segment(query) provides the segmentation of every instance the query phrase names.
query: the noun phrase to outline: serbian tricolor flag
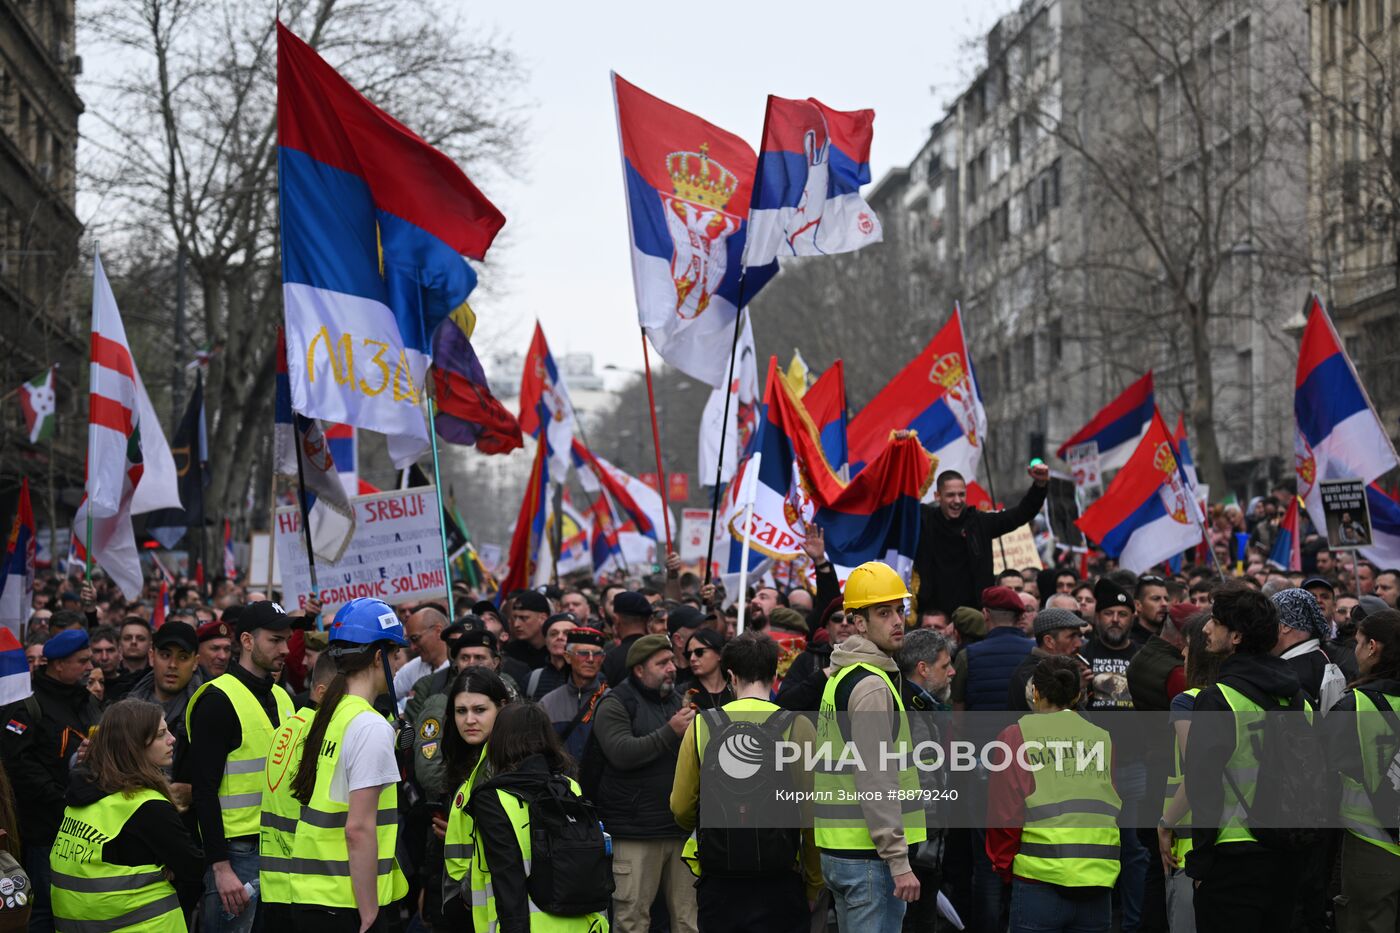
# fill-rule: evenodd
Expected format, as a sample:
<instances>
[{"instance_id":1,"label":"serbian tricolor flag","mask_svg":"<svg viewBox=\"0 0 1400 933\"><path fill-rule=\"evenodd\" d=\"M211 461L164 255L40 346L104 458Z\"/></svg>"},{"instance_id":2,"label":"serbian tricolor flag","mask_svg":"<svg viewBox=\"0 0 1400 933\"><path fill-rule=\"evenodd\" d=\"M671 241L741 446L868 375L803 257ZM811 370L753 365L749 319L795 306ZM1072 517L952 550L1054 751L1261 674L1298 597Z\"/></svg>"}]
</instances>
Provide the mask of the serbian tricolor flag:
<instances>
[{"instance_id":1,"label":"serbian tricolor flag","mask_svg":"<svg viewBox=\"0 0 1400 933\"><path fill-rule=\"evenodd\" d=\"M556 482L562 482L567 475L574 436L575 415L563 377L553 357L541 326L537 320L533 337L524 362L519 402L520 406L519 422L522 432L538 439L542 433L549 448L550 468Z\"/></svg>"},{"instance_id":2,"label":"serbian tricolor flag","mask_svg":"<svg viewBox=\"0 0 1400 933\"><path fill-rule=\"evenodd\" d=\"M872 471L867 479L864 471L847 485L827 461L816 424L779 372L776 358L771 358L756 450L743 469L754 473L729 514L730 531L741 541L747 536L751 548L776 560L791 560L799 556L809 521L825 530L827 553L841 575L867 560L884 560L908 578L918 540L919 502L931 483L936 460L911 436L890 440L868 468Z\"/></svg>"},{"instance_id":3,"label":"serbian tricolor flag","mask_svg":"<svg viewBox=\"0 0 1400 933\"><path fill-rule=\"evenodd\" d=\"M106 571L128 599L138 599L144 584L131 516L165 508L181 508L176 470L172 455L133 358L118 308L99 256L94 255L93 324L90 342L90 376L86 495L73 520L72 554L80 563L92 559ZM90 554L88 523L91 515Z\"/></svg>"},{"instance_id":4,"label":"serbian tricolor flag","mask_svg":"<svg viewBox=\"0 0 1400 933\"><path fill-rule=\"evenodd\" d=\"M1268 559L1269 563L1284 571L1301 571L1301 538L1299 524L1299 499L1294 495L1278 527L1278 533L1273 547Z\"/></svg>"},{"instance_id":5,"label":"serbian tricolor flag","mask_svg":"<svg viewBox=\"0 0 1400 933\"><path fill-rule=\"evenodd\" d=\"M666 522L665 507L658 492L640 480L601 457L597 456L579 440L575 439L572 445L572 461L578 472L579 481L586 492L605 496L614 512L614 519L621 532L635 532L656 542Z\"/></svg>"},{"instance_id":6,"label":"serbian tricolor flag","mask_svg":"<svg viewBox=\"0 0 1400 933\"><path fill-rule=\"evenodd\" d=\"M427 449L429 440L420 402L435 328L466 300L477 278L464 257L483 258L505 219L449 158L367 100L313 50L279 23L277 120L282 272L292 405L299 414L385 433L396 467L405 467Z\"/></svg>"},{"instance_id":7,"label":"serbian tricolor flag","mask_svg":"<svg viewBox=\"0 0 1400 933\"><path fill-rule=\"evenodd\" d=\"M347 496L359 495L358 466L358 439L356 429L350 424L326 424L323 429L327 450L330 454L336 471Z\"/></svg>"},{"instance_id":8,"label":"serbian tricolor flag","mask_svg":"<svg viewBox=\"0 0 1400 933\"><path fill-rule=\"evenodd\" d=\"M917 357L908 364L851 420L848 431L852 472L857 473L883 449L892 430L911 430L917 433L921 444L938 458L939 471L954 470L970 482L974 480L986 440L987 418L961 323L960 309L955 306L952 316Z\"/></svg>"},{"instance_id":9,"label":"serbian tricolor flag","mask_svg":"<svg viewBox=\"0 0 1400 933\"><path fill-rule=\"evenodd\" d=\"M513 532L507 559L508 563L507 573L501 581L497 596L498 607L513 592L530 587L534 578L541 545L545 532L545 519L549 486L549 457L546 443L541 442L536 445L536 451L531 470L526 484L521 506Z\"/></svg>"},{"instance_id":10,"label":"serbian tricolor flag","mask_svg":"<svg viewBox=\"0 0 1400 933\"><path fill-rule=\"evenodd\" d=\"M5 627L0 627L0 706L6 706L20 701L32 695L32 680L24 648L14 632Z\"/></svg>"},{"instance_id":11,"label":"serbian tricolor flag","mask_svg":"<svg viewBox=\"0 0 1400 933\"><path fill-rule=\"evenodd\" d=\"M436 410L435 427L439 436L451 443L475 447L484 454L503 454L523 446L522 432L516 418L492 394L484 370L470 341L476 322L475 314L467 303L463 303L434 331L432 373L434 382Z\"/></svg>"},{"instance_id":12,"label":"serbian tricolor flag","mask_svg":"<svg viewBox=\"0 0 1400 933\"><path fill-rule=\"evenodd\" d=\"M883 238L879 217L858 193L861 186L871 182L869 161L875 111L834 111L815 99L794 100L768 96L752 208L749 215L750 230L745 261L750 266L766 265L781 256L806 256L850 252Z\"/></svg>"},{"instance_id":13,"label":"serbian tricolor flag","mask_svg":"<svg viewBox=\"0 0 1400 933\"><path fill-rule=\"evenodd\" d=\"M18 635L32 614L36 546L35 527L27 477L22 479L16 513L7 542L3 574L0 578L0 625Z\"/></svg>"},{"instance_id":14,"label":"serbian tricolor flag","mask_svg":"<svg viewBox=\"0 0 1400 933\"><path fill-rule=\"evenodd\" d=\"M726 366L739 306L750 301L777 271L777 261L744 269L742 262L756 162L752 148L739 137L644 92L613 73L613 83L628 209L633 273L640 325L667 363L712 386L723 388L728 375Z\"/></svg>"},{"instance_id":15,"label":"serbian tricolor flag","mask_svg":"<svg viewBox=\"0 0 1400 933\"><path fill-rule=\"evenodd\" d=\"M1055 455L1064 460L1070 447L1091 443L1096 444L1100 460L1100 471L1122 468L1133 454L1152 422L1155 409L1153 375L1150 370L1146 375L1133 383L1058 448Z\"/></svg>"},{"instance_id":16,"label":"serbian tricolor flag","mask_svg":"<svg viewBox=\"0 0 1400 933\"><path fill-rule=\"evenodd\" d=\"M821 446L827 461L838 474L844 477L848 475L847 412L843 361L838 358L807 390L800 400L810 415L819 435Z\"/></svg>"},{"instance_id":17,"label":"serbian tricolor flag","mask_svg":"<svg viewBox=\"0 0 1400 933\"><path fill-rule=\"evenodd\" d=\"M1202 516L1197 502L1189 490L1169 433L1161 417L1154 410L1145 435L1102 497L1091 505L1076 522L1077 526L1109 556L1117 559L1120 566L1136 573L1143 573L1202 542Z\"/></svg>"},{"instance_id":18,"label":"serbian tricolor flag","mask_svg":"<svg viewBox=\"0 0 1400 933\"><path fill-rule=\"evenodd\" d=\"M1358 479L1367 485L1367 495L1372 514L1374 547L1360 549L1363 556L1383 567L1399 564L1400 547L1390 548L1391 533L1387 530L1399 508L1370 484L1397 465L1396 451L1358 377L1319 298L1314 294L1309 301L1308 319L1300 345L1295 387L1295 461L1299 493L1316 528L1326 528L1318 482L1331 479ZM1400 545L1400 528L1396 528L1396 542Z\"/></svg>"}]
</instances>

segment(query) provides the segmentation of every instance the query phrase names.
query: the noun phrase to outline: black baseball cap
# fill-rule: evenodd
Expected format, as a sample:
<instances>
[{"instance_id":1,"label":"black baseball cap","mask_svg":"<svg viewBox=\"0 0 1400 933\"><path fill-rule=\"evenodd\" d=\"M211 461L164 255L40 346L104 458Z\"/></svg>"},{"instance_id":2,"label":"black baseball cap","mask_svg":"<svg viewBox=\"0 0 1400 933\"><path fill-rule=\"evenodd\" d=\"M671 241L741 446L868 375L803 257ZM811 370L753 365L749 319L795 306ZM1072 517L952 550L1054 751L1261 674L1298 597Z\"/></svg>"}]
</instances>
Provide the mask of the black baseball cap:
<instances>
[{"instance_id":1,"label":"black baseball cap","mask_svg":"<svg viewBox=\"0 0 1400 933\"><path fill-rule=\"evenodd\" d=\"M1305 590L1309 590L1313 587L1321 587L1331 592L1335 593L1335 587L1333 583L1325 577L1317 576L1312 576L1303 581L1300 588Z\"/></svg>"},{"instance_id":2,"label":"black baseball cap","mask_svg":"<svg viewBox=\"0 0 1400 933\"><path fill-rule=\"evenodd\" d=\"M649 619L654 614L654 607L641 593L633 591L623 591L614 596L612 608L615 614Z\"/></svg>"},{"instance_id":3,"label":"black baseball cap","mask_svg":"<svg viewBox=\"0 0 1400 933\"><path fill-rule=\"evenodd\" d=\"M292 628L292 620L278 603L267 599L244 605L234 624L238 633L251 632L261 629L267 629L273 631L284 631Z\"/></svg>"},{"instance_id":4,"label":"black baseball cap","mask_svg":"<svg viewBox=\"0 0 1400 933\"><path fill-rule=\"evenodd\" d=\"M197 653L199 645L199 640L195 629L187 623L176 620L165 621L155 632L152 642L154 648L159 649L171 646L180 647L191 653Z\"/></svg>"},{"instance_id":5,"label":"black baseball cap","mask_svg":"<svg viewBox=\"0 0 1400 933\"><path fill-rule=\"evenodd\" d=\"M516 608L521 610L549 614L553 610L548 600L543 594L533 591L523 591L515 600Z\"/></svg>"}]
</instances>

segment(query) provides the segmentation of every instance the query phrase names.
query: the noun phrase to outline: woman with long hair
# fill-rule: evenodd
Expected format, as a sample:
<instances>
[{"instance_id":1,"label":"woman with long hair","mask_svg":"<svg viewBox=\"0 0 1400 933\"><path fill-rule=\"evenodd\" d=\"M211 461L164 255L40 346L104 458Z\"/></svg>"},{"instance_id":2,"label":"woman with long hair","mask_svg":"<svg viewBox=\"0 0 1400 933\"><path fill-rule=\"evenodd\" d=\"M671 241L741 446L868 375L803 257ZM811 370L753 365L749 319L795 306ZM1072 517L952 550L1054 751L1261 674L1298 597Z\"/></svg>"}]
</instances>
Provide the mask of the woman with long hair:
<instances>
[{"instance_id":1,"label":"woman with long hair","mask_svg":"<svg viewBox=\"0 0 1400 933\"><path fill-rule=\"evenodd\" d=\"M50 855L54 922L56 930L135 929L157 933L183 933L187 926L173 882L198 884L203 875L203 853L192 840L173 802L165 772L173 760L175 738L168 728L160 705L130 698L108 708L81 766L72 772L63 818Z\"/></svg>"},{"instance_id":2,"label":"woman with long hair","mask_svg":"<svg viewBox=\"0 0 1400 933\"><path fill-rule=\"evenodd\" d=\"M1373 613L1359 621L1355 635L1355 654L1359 675L1324 721L1330 726L1338 722L1342 728L1327 728L1329 756L1341 774L1341 819L1346 830L1341 845L1341 896L1336 898L1338 933L1400 929L1400 847L1384 828L1393 824L1378 817L1370 799L1381 785L1400 741L1394 725L1400 710L1400 612L1388 610Z\"/></svg>"},{"instance_id":3,"label":"woman with long hair","mask_svg":"<svg viewBox=\"0 0 1400 933\"><path fill-rule=\"evenodd\" d=\"M1037 663L1030 680L1032 712L1001 732L997 739L1007 744L1009 767L990 774L986 850L996 872L1012 885L1010 931L1070 929L1084 933L1107 933L1112 921L1111 894L1120 871L1118 815L1122 802L1112 783L1112 740L1108 732L1085 719L1076 709L1082 692L1081 666L1069 656L1048 656ZM1096 766L1063 759L1081 749L1094 749ZM1026 765L1038 761L1038 770Z\"/></svg>"},{"instance_id":4,"label":"woman with long hair","mask_svg":"<svg viewBox=\"0 0 1400 933\"><path fill-rule=\"evenodd\" d=\"M553 795L581 796L580 788L570 775L574 765L561 744L548 714L536 703L518 703L507 706L496 718L494 737L486 755L493 777L477 786L468 807L474 824L470 879L473 929L516 933L547 930L551 933L604 933L609 928L604 912L597 911L566 916L547 912L537 904L530 886L533 845L530 802ZM596 891L605 909L611 889L603 886L611 881L611 861L601 852L592 864L570 863L571 881L590 891Z\"/></svg>"},{"instance_id":5,"label":"woman with long hair","mask_svg":"<svg viewBox=\"0 0 1400 933\"><path fill-rule=\"evenodd\" d=\"M395 730L372 705L392 684L390 655L408 642L395 611L381 600L360 597L342 606L331 625L326 653L334 659L336 671L306 732L301 756L292 783L292 794L303 806L294 833L289 877L293 918L302 933L357 933L384 928L389 919L381 909L406 896L408 886L395 855L398 831L398 766L395 754Z\"/></svg>"},{"instance_id":6,"label":"woman with long hair","mask_svg":"<svg viewBox=\"0 0 1400 933\"><path fill-rule=\"evenodd\" d=\"M463 670L448 689L448 710L452 725L445 730L442 747L447 768L448 786L456 788L446 820L433 816L434 831L442 840L443 871L441 916L448 926L458 928L469 919L462 884L470 872L473 825L467 809L474 787L484 782L490 775L486 752L499 713L510 701L510 693L500 675L486 667L472 666ZM425 867L425 874L431 878L437 866L431 863ZM429 843L430 857L434 847Z\"/></svg>"},{"instance_id":7,"label":"woman with long hair","mask_svg":"<svg viewBox=\"0 0 1400 933\"><path fill-rule=\"evenodd\" d=\"M1170 929L1175 933L1190 933L1194 928L1194 884L1185 873L1185 864L1192 846L1190 835L1190 805L1182 775L1195 699L1201 690L1215 684L1224 656L1208 651L1204 628L1211 614L1204 609L1188 619L1183 630L1186 689L1171 700L1169 722L1173 730L1174 746L1173 767L1166 780L1162 815L1158 824L1158 852L1165 873L1166 903Z\"/></svg>"}]
</instances>

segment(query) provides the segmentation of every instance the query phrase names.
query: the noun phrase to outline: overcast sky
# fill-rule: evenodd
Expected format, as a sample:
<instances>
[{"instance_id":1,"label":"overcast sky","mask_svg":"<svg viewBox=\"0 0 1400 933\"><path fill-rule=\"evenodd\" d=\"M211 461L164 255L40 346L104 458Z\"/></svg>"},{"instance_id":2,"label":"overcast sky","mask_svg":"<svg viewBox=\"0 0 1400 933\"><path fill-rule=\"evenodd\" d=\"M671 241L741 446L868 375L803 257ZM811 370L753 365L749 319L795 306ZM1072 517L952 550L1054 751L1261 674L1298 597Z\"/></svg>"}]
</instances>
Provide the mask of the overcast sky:
<instances>
[{"instance_id":1,"label":"overcast sky","mask_svg":"<svg viewBox=\"0 0 1400 933\"><path fill-rule=\"evenodd\" d=\"M494 184L486 191L508 214L503 293L481 294L472 302L479 315L478 339L484 350L525 349L537 316L556 355L572 351L592 352L599 363L633 369L641 366L620 163L609 75L610 69L645 90L737 134L757 148L767 93L793 98L815 97L838 109L872 108L877 112L871 166L876 182L892 166L906 164L982 58L972 44L1003 14L1016 6L1011 0L835 3L776 3L724 0L698 5L621 0L604 4L496 3L479 7L471 21L497 29L529 67L530 79L520 96L532 104L526 180Z\"/></svg>"}]
</instances>

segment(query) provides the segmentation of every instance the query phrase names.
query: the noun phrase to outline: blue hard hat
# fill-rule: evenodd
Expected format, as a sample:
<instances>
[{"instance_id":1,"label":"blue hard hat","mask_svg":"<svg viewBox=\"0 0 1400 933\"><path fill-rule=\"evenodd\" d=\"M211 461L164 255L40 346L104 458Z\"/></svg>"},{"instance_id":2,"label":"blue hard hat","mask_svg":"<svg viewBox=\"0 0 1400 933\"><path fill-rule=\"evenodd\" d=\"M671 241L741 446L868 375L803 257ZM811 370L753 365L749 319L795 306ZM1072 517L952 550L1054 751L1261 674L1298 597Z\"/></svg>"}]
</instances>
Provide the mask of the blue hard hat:
<instances>
[{"instance_id":1,"label":"blue hard hat","mask_svg":"<svg viewBox=\"0 0 1400 933\"><path fill-rule=\"evenodd\" d=\"M379 599L361 597L348 602L337 611L329 631L329 640L333 643L368 645L380 642L386 642L405 647L408 643L403 626L393 608Z\"/></svg>"}]
</instances>

